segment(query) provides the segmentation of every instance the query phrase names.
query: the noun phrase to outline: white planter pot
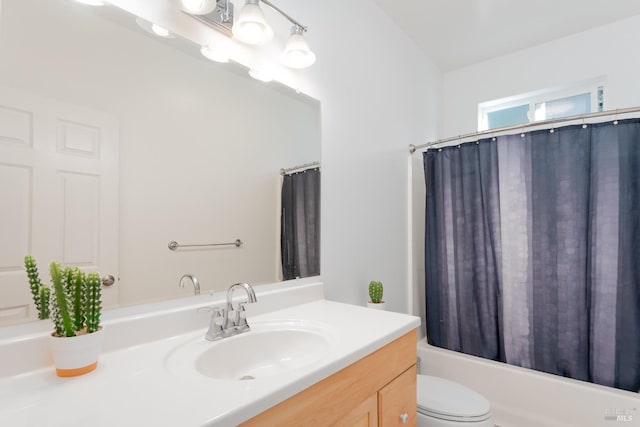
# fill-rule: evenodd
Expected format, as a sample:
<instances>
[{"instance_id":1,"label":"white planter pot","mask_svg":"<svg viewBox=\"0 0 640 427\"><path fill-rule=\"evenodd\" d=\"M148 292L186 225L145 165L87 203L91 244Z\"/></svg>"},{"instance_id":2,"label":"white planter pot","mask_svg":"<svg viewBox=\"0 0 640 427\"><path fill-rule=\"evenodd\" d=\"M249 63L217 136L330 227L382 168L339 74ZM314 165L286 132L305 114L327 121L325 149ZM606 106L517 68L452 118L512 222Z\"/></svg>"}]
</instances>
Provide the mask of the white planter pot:
<instances>
[{"instance_id":1,"label":"white planter pot","mask_svg":"<svg viewBox=\"0 0 640 427\"><path fill-rule=\"evenodd\" d=\"M385 310L385 301L383 301L379 303L374 303L370 301L367 302L367 307L380 310Z\"/></svg>"},{"instance_id":2,"label":"white planter pot","mask_svg":"<svg viewBox=\"0 0 640 427\"><path fill-rule=\"evenodd\" d=\"M98 331L90 334L86 334L73 337L62 337L50 336L50 344L51 348L57 375L63 377L71 377L85 374L94 370L97 366L99 355L101 351L103 336L103 329L101 326Z\"/></svg>"}]
</instances>

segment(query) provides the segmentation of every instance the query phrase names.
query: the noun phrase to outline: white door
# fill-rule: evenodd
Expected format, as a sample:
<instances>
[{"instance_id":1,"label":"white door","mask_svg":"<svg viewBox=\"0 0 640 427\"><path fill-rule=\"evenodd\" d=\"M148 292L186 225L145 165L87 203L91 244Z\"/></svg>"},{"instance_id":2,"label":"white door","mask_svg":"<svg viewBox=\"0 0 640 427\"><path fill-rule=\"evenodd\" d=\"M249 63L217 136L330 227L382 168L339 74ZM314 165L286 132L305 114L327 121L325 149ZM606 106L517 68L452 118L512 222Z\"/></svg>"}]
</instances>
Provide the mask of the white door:
<instances>
[{"instance_id":1,"label":"white door","mask_svg":"<svg viewBox=\"0 0 640 427\"><path fill-rule=\"evenodd\" d=\"M112 275L117 279L113 286L103 288L103 307L112 307L118 304L118 149L119 127L115 117L87 108L72 105L13 89L0 87L0 324L37 318L23 264L24 255L31 254L37 259L41 280L50 284L49 263L54 260L70 266L77 266L86 271L99 271L102 277Z\"/></svg>"}]
</instances>

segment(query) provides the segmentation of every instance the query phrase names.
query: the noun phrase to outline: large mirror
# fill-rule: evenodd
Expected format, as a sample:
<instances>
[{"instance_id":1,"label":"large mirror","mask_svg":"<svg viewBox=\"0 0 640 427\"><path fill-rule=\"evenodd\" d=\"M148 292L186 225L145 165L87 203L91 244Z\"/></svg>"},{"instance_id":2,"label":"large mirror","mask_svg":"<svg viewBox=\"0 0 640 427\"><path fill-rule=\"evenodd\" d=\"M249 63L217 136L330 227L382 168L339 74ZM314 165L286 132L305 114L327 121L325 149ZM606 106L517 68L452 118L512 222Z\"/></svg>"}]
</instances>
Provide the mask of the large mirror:
<instances>
[{"instance_id":1,"label":"large mirror","mask_svg":"<svg viewBox=\"0 0 640 427\"><path fill-rule=\"evenodd\" d=\"M26 253L35 255L42 277L48 282L48 264L52 259L116 277L116 284L104 289L105 306L130 305L194 294L193 286L178 288L179 278L187 272L196 276L203 292L226 289L232 282L267 283L281 280L280 249L280 170L320 160L320 103L274 82L267 84L251 79L240 66L210 62L199 54L200 47L182 40L157 38L135 24L135 17L109 6L94 8L69 0L1 0L0 21L0 197L3 203L0 225L3 244L0 250L0 325L35 318L22 261ZM182 245L232 243L238 240L243 244L187 248ZM173 252L167 246L172 240L182 246Z\"/></svg>"}]
</instances>

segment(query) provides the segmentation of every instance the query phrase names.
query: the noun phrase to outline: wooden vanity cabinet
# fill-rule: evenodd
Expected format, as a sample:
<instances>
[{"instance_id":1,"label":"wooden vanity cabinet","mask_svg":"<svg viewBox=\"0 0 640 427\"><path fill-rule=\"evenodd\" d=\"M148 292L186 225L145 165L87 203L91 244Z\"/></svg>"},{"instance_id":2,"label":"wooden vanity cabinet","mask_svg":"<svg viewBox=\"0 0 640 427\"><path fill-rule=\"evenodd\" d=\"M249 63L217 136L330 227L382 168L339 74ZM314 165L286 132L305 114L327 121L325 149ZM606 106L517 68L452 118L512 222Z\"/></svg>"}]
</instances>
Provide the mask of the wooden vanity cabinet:
<instances>
[{"instance_id":1,"label":"wooden vanity cabinet","mask_svg":"<svg viewBox=\"0 0 640 427\"><path fill-rule=\"evenodd\" d=\"M416 331L411 331L382 348L249 420L242 424L243 427L257 426L261 427L308 426L372 427L377 426L416 426Z\"/></svg>"}]
</instances>

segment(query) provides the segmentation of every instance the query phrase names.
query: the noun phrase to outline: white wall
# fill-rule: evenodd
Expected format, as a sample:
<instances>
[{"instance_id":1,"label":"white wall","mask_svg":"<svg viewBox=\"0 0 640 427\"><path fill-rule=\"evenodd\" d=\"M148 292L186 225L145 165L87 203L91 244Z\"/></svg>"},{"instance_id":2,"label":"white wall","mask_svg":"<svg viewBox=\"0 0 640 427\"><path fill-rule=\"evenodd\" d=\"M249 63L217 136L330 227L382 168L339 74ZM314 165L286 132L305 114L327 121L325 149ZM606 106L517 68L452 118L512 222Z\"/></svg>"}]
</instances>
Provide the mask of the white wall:
<instances>
[{"instance_id":1,"label":"white wall","mask_svg":"<svg viewBox=\"0 0 640 427\"><path fill-rule=\"evenodd\" d=\"M637 42L640 38L640 14L618 22L510 54L447 73L444 77L444 92L442 133L440 138L477 131L477 103L570 83L606 75L605 92L605 109L626 108L640 105L640 85L637 78L637 71L640 67L640 57L637 53Z\"/></svg>"},{"instance_id":2,"label":"white wall","mask_svg":"<svg viewBox=\"0 0 640 427\"><path fill-rule=\"evenodd\" d=\"M321 271L328 299L363 305L367 297L367 284L371 279L381 280L385 286L385 299L390 310L407 311L408 219L407 203L408 145L420 143L436 136L439 117L441 74L429 59L369 0L308 2L281 1L283 7L310 27L309 39L318 57L317 63L308 71L310 88L322 103L322 260Z\"/></svg>"}]
</instances>

